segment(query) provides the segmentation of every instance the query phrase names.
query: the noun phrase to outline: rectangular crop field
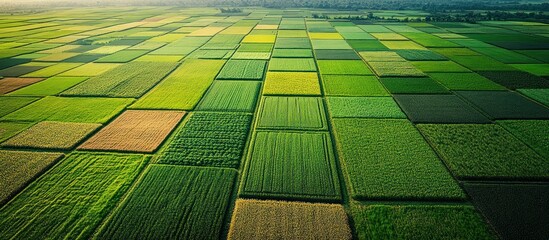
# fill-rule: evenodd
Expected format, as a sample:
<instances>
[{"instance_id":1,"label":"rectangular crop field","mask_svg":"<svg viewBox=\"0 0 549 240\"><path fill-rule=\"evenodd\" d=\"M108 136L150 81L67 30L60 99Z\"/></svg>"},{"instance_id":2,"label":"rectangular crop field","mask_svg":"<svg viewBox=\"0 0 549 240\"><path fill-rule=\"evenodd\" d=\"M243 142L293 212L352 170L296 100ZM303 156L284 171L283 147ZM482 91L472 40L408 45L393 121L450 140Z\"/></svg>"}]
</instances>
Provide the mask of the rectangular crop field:
<instances>
[{"instance_id":1,"label":"rectangular crop field","mask_svg":"<svg viewBox=\"0 0 549 240\"><path fill-rule=\"evenodd\" d=\"M0 238L5 239L17 238L26 239L53 238L58 239L88 239L105 216L111 211L144 166L148 158L141 155L121 155L99 154L74 153L63 160L50 171L27 188L1 209L0 214Z\"/></svg>"},{"instance_id":2,"label":"rectangular crop field","mask_svg":"<svg viewBox=\"0 0 549 240\"><path fill-rule=\"evenodd\" d=\"M495 83L476 73L429 73L428 75L433 79L443 85L450 90L505 90L505 88L499 84Z\"/></svg>"},{"instance_id":3,"label":"rectangular crop field","mask_svg":"<svg viewBox=\"0 0 549 240\"><path fill-rule=\"evenodd\" d=\"M267 61L261 60L229 60L221 70L218 74L217 79L231 79L240 80L244 79L257 80L262 80L264 73L264 71Z\"/></svg>"},{"instance_id":4,"label":"rectangular crop field","mask_svg":"<svg viewBox=\"0 0 549 240\"><path fill-rule=\"evenodd\" d=\"M4 116L21 108L41 98L33 97L12 97L0 96L0 100L2 103L0 106L0 117Z\"/></svg>"},{"instance_id":5,"label":"rectangular crop field","mask_svg":"<svg viewBox=\"0 0 549 240\"><path fill-rule=\"evenodd\" d=\"M296 200L318 200L337 201L341 199L340 187L330 137L326 132L306 132L300 133L276 131L260 131L256 133L248 164L244 172L239 196L247 197Z\"/></svg>"},{"instance_id":6,"label":"rectangular crop field","mask_svg":"<svg viewBox=\"0 0 549 240\"><path fill-rule=\"evenodd\" d=\"M545 179L549 178L549 161L539 155L529 147L500 126L493 124L426 124L417 126L423 133L446 163L451 171L460 179Z\"/></svg>"},{"instance_id":7,"label":"rectangular crop field","mask_svg":"<svg viewBox=\"0 0 549 240\"><path fill-rule=\"evenodd\" d=\"M317 60L318 65L320 73L324 75L332 74L357 75L373 75L373 74L365 63L361 60Z\"/></svg>"},{"instance_id":8,"label":"rectangular crop field","mask_svg":"<svg viewBox=\"0 0 549 240\"><path fill-rule=\"evenodd\" d=\"M147 168L142 179L138 183L129 196L100 230L96 238L101 239L167 239L171 238L186 239L217 239L221 237L224 219L228 206L237 172L229 169L160 165L155 164Z\"/></svg>"},{"instance_id":9,"label":"rectangular crop field","mask_svg":"<svg viewBox=\"0 0 549 240\"><path fill-rule=\"evenodd\" d=\"M269 71L286 71L307 72L316 72L316 67L315 62L313 58L272 58L269 64Z\"/></svg>"},{"instance_id":10,"label":"rectangular crop field","mask_svg":"<svg viewBox=\"0 0 549 240\"><path fill-rule=\"evenodd\" d=\"M393 94L449 94L450 92L444 87L433 79L426 77L416 77L412 78L382 78L380 79L384 86Z\"/></svg>"},{"instance_id":11,"label":"rectangular crop field","mask_svg":"<svg viewBox=\"0 0 549 240\"><path fill-rule=\"evenodd\" d=\"M89 78L86 77L52 77L47 79L31 85L20 89L9 94L11 96L43 96L56 95L69 88Z\"/></svg>"},{"instance_id":12,"label":"rectangular crop field","mask_svg":"<svg viewBox=\"0 0 549 240\"><path fill-rule=\"evenodd\" d=\"M228 167L238 168L250 127L252 119L252 115L240 113L222 113L194 112L189 118L182 128L177 131L174 137L158 158L158 163L184 165L207 166Z\"/></svg>"},{"instance_id":13,"label":"rectangular crop field","mask_svg":"<svg viewBox=\"0 0 549 240\"><path fill-rule=\"evenodd\" d=\"M317 73L311 72L267 72L265 83L263 90L263 94L268 95L320 95L321 93L320 86Z\"/></svg>"},{"instance_id":14,"label":"rectangular crop field","mask_svg":"<svg viewBox=\"0 0 549 240\"><path fill-rule=\"evenodd\" d=\"M184 62L175 70L161 82L136 102L131 108L144 109L163 109L186 110L191 110L199 101L202 96L206 91L225 62L224 60L213 60L191 59Z\"/></svg>"},{"instance_id":15,"label":"rectangular crop field","mask_svg":"<svg viewBox=\"0 0 549 240\"><path fill-rule=\"evenodd\" d=\"M281 129L319 130L327 130L326 115L324 109L324 104L321 98L313 97L288 97L268 96L263 98L258 117L258 128Z\"/></svg>"},{"instance_id":16,"label":"rectangular crop field","mask_svg":"<svg viewBox=\"0 0 549 240\"><path fill-rule=\"evenodd\" d=\"M58 153L34 152L10 151L1 151L0 153L0 176L2 176L2 181L0 181L0 206L2 206L26 186L26 185L39 176L58 161L64 154Z\"/></svg>"},{"instance_id":17,"label":"rectangular crop field","mask_svg":"<svg viewBox=\"0 0 549 240\"><path fill-rule=\"evenodd\" d=\"M133 101L133 99L117 98L76 98L54 97L48 96L1 118L1 120L16 121L42 121L46 120L53 121L78 122L103 123L107 121L119 112ZM92 108L89 106L95 106Z\"/></svg>"},{"instance_id":18,"label":"rectangular crop field","mask_svg":"<svg viewBox=\"0 0 549 240\"><path fill-rule=\"evenodd\" d=\"M45 79L43 78L4 78L0 79L0 95L4 95L5 94L16 90L24 87L41 81Z\"/></svg>"},{"instance_id":19,"label":"rectangular crop field","mask_svg":"<svg viewBox=\"0 0 549 240\"><path fill-rule=\"evenodd\" d=\"M239 199L236 203L235 210L232 219L228 239L266 239L270 238L279 239L331 239L348 240L352 239L351 232L348 222L347 216L344 209L341 205L334 204L293 202L262 200L251 200Z\"/></svg>"},{"instance_id":20,"label":"rectangular crop field","mask_svg":"<svg viewBox=\"0 0 549 240\"><path fill-rule=\"evenodd\" d=\"M139 152L154 152L183 117L186 112L176 111L140 110L127 110L108 125L80 146L79 149L92 150L118 151Z\"/></svg>"},{"instance_id":21,"label":"rectangular crop field","mask_svg":"<svg viewBox=\"0 0 549 240\"><path fill-rule=\"evenodd\" d=\"M72 149L85 138L101 126L101 124L89 123L56 122L44 121L38 123L35 125L4 142L0 146L4 147L19 148L32 148L45 149L68 150Z\"/></svg>"},{"instance_id":22,"label":"rectangular crop field","mask_svg":"<svg viewBox=\"0 0 549 240\"><path fill-rule=\"evenodd\" d=\"M549 159L549 144L547 144L549 141L549 120L502 120L496 122L514 135L533 149L542 156Z\"/></svg>"},{"instance_id":23,"label":"rectangular crop field","mask_svg":"<svg viewBox=\"0 0 549 240\"><path fill-rule=\"evenodd\" d=\"M28 123L22 122L24 123L12 122L0 122L0 142L1 142L28 128L32 125L32 123Z\"/></svg>"},{"instance_id":24,"label":"rectangular crop field","mask_svg":"<svg viewBox=\"0 0 549 240\"><path fill-rule=\"evenodd\" d=\"M458 205L357 205L352 207L352 213L355 224L357 230L357 234L360 239L446 239L450 238L455 239L473 239L494 240L498 238L474 207L470 205Z\"/></svg>"},{"instance_id":25,"label":"rectangular crop field","mask_svg":"<svg viewBox=\"0 0 549 240\"><path fill-rule=\"evenodd\" d=\"M394 100L390 97L328 97L327 101L331 117L353 117L376 118L407 118L400 109Z\"/></svg>"},{"instance_id":26,"label":"rectangular crop field","mask_svg":"<svg viewBox=\"0 0 549 240\"><path fill-rule=\"evenodd\" d=\"M421 77L426 75L409 62L368 62L378 77Z\"/></svg>"},{"instance_id":27,"label":"rectangular crop field","mask_svg":"<svg viewBox=\"0 0 549 240\"><path fill-rule=\"evenodd\" d=\"M87 96L130 97L140 97L147 91L175 68L177 64L175 63L153 62L131 62L95 77L93 77L74 87L62 93L62 95Z\"/></svg>"},{"instance_id":28,"label":"rectangular crop field","mask_svg":"<svg viewBox=\"0 0 549 240\"><path fill-rule=\"evenodd\" d=\"M379 81L375 76L347 75L322 75L322 78L325 94L329 96L389 96L389 94L384 88Z\"/></svg>"},{"instance_id":29,"label":"rectangular crop field","mask_svg":"<svg viewBox=\"0 0 549 240\"><path fill-rule=\"evenodd\" d=\"M255 108L257 99L261 85L261 82L257 81L234 81L225 80L221 81L214 81L214 82L202 100L197 109L203 111L223 111L252 112Z\"/></svg>"},{"instance_id":30,"label":"rectangular crop field","mask_svg":"<svg viewBox=\"0 0 549 240\"><path fill-rule=\"evenodd\" d=\"M444 199L461 200L465 199L465 195L459 186L436 155L413 125L406 120L352 119L334 119L335 132L339 143L340 157L347 172L350 180L352 197L358 200L386 199L395 200L423 200Z\"/></svg>"}]
</instances>

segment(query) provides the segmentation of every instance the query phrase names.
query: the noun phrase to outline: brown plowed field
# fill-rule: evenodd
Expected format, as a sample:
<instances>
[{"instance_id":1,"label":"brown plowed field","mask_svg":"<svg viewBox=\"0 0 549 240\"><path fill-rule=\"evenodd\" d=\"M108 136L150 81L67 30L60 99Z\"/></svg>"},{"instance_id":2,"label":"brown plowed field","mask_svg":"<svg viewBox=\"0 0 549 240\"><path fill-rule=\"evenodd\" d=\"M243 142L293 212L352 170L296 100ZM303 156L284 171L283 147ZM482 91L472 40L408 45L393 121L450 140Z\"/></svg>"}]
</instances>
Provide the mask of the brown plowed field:
<instances>
[{"instance_id":1,"label":"brown plowed field","mask_svg":"<svg viewBox=\"0 0 549 240\"><path fill-rule=\"evenodd\" d=\"M79 147L79 149L92 150L109 150L129 152L154 152L172 130L180 121L186 112L178 111L160 111L138 110L128 110L122 114L116 119Z\"/></svg>"},{"instance_id":2,"label":"brown plowed field","mask_svg":"<svg viewBox=\"0 0 549 240\"><path fill-rule=\"evenodd\" d=\"M32 84L40 81L44 79L45 78L3 78L5 79L0 79L0 94L5 94L18 89Z\"/></svg>"}]
</instances>

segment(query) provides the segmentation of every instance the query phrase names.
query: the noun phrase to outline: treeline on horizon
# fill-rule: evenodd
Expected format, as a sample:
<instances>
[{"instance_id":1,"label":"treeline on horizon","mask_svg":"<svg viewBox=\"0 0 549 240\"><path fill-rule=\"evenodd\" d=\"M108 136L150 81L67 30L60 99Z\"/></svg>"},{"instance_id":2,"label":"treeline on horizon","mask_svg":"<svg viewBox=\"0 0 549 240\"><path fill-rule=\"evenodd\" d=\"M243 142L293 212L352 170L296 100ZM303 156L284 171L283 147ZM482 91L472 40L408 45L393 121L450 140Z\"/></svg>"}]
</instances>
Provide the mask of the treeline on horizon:
<instances>
[{"instance_id":1,"label":"treeline on horizon","mask_svg":"<svg viewBox=\"0 0 549 240\"><path fill-rule=\"evenodd\" d=\"M95 6L130 5L143 6L141 5L172 6L203 7L244 7L255 6L271 8L319 8L349 10L365 9L380 10L421 10L431 12L451 11L460 10L487 10L494 11L498 10L503 11L511 10L530 11L549 11L549 1L545 0L536 1L532 0L526 3L513 0L450 0L445 1L437 0L106 0L86 1L64 0L36 1L29 0L25 1L0 1L0 6L4 7L21 8L30 7L34 8L45 7L62 7Z\"/></svg>"}]
</instances>

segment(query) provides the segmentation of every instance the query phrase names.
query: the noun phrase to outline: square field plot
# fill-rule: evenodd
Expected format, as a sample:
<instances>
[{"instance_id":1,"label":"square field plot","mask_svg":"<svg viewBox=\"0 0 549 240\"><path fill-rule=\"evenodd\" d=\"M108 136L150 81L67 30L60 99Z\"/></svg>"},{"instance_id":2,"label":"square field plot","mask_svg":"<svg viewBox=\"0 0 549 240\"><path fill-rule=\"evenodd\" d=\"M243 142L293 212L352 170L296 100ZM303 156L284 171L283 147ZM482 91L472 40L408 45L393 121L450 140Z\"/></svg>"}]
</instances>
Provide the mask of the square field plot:
<instances>
[{"instance_id":1,"label":"square field plot","mask_svg":"<svg viewBox=\"0 0 549 240\"><path fill-rule=\"evenodd\" d=\"M319 60L317 61L320 73L324 75L336 74L345 75L373 75L373 74L366 64L360 60Z\"/></svg>"},{"instance_id":2,"label":"square field plot","mask_svg":"<svg viewBox=\"0 0 549 240\"><path fill-rule=\"evenodd\" d=\"M252 115L240 113L222 113L194 112L189 118L183 127L178 130L158 158L158 163L180 165L205 166L227 167L238 168L242 155L252 120Z\"/></svg>"},{"instance_id":3,"label":"square field plot","mask_svg":"<svg viewBox=\"0 0 549 240\"><path fill-rule=\"evenodd\" d=\"M382 41L380 42L388 48L388 49L395 50L426 50L426 48L412 41L403 41L400 40L396 41Z\"/></svg>"},{"instance_id":4,"label":"square field plot","mask_svg":"<svg viewBox=\"0 0 549 240\"><path fill-rule=\"evenodd\" d=\"M426 75L409 62L403 61L405 62L368 62L378 77L421 77Z\"/></svg>"},{"instance_id":5,"label":"square field plot","mask_svg":"<svg viewBox=\"0 0 549 240\"><path fill-rule=\"evenodd\" d=\"M429 73L455 73L453 72L464 73L470 72L472 71L452 61L415 61L411 63L417 68L424 72Z\"/></svg>"},{"instance_id":6,"label":"square field plot","mask_svg":"<svg viewBox=\"0 0 549 240\"><path fill-rule=\"evenodd\" d=\"M505 90L505 87L491 81L480 75L476 73L471 72L469 73L430 73L428 74L430 77L450 90Z\"/></svg>"},{"instance_id":7,"label":"square field plot","mask_svg":"<svg viewBox=\"0 0 549 240\"><path fill-rule=\"evenodd\" d=\"M319 32L318 32L309 32L309 35L310 39L343 39L343 37L338 33Z\"/></svg>"},{"instance_id":8,"label":"square field plot","mask_svg":"<svg viewBox=\"0 0 549 240\"><path fill-rule=\"evenodd\" d=\"M45 79L43 78L2 78L4 79L0 79L0 95L2 95L16 90L24 87L41 81Z\"/></svg>"},{"instance_id":9,"label":"square field plot","mask_svg":"<svg viewBox=\"0 0 549 240\"><path fill-rule=\"evenodd\" d=\"M86 123L54 122L44 121L37 124L24 131L4 142L0 146L4 147L21 148L55 149L60 150L69 150L73 148L85 138L101 126L100 124Z\"/></svg>"},{"instance_id":10,"label":"square field plot","mask_svg":"<svg viewBox=\"0 0 549 240\"><path fill-rule=\"evenodd\" d=\"M24 75L21 77L32 77L30 78L37 77L51 77L53 76L69 70L77 67L81 65L81 63L58 63L53 65L52 65Z\"/></svg>"},{"instance_id":11,"label":"square field plot","mask_svg":"<svg viewBox=\"0 0 549 240\"><path fill-rule=\"evenodd\" d=\"M315 62L313 58L272 58L269 63L269 71L285 71L308 72L316 72L316 66Z\"/></svg>"},{"instance_id":12,"label":"square field plot","mask_svg":"<svg viewBox=\"0 0 549 240\"><path fill-rule=\"evenodd\" d=\"M78 85L63 92L62 95L69 96L97 96L120 97L129 97L138 98L144 94L168 74L176 67L177 63L151 62L131 62L94 77L92 77Z\"/></svg>"},{"instance_id":13,"label":"square field plot","mask_svg":"<svg viewBox=\"0 0 549 240\"><path fill-rule=\"evenodd\" d=\"M307 31L303 30L279 30L278 33L277 37L278 37L277 41L281 38L308 38Z\"/></svg>"},{"instance_id":14,"label":"square field plot","mask_svg":"<svg viewBox=\"0 0 549 240\"><path fill-rule=\"evenodd\" d=\"M455 92L476 106L488 115L492 119L549 119L549 108L530 100L515 92L501 91L460 91Z\"/></svg>"},{"instance_id":15,"label":"square field plot","mask_svg":"<svg viewBox=\"0 0 549 240\"><path fill-rule=\"evenodd\" d=\"M549 89L517 89L517 93L518 92L527 97L548 107L549 107Z\"/></svg>"},{"instance_id":16,"label":"square field plot","mask_svg":"<svg viewBox=\"0 0 549 240\"><path fill-rule=\"evenodd\" d=\"M117 52L107 56L100 58L94 62L103 63L124 63L128 62L145 54L149 51L147 50L124 50Z\"/></svg>"},{"instance_id":17,"label":"square field plot","mask_svg":"<svg viewBox=\"0 0 549 240\"><path fill-rule=\"evenodd\" d=\"M402 57L407 60L412 61L442 61L447 60L447 58L435 52L428 50L397 50L396 52Z\"/></svg>"},{"instance_id":18,"label":"square field plot","mask_svg":"<svg viewBox=\"0 0 549 240\"><path fill-rule=\"evenodd\" d=\"M229 60L224 66L218 74L217 79L231 79L240 80L238 79L262 80L264 74L264 70L267 62L263 60Z\"/></svg>"},{"instance_id":19,"label":"square field plot","mask_svg":"<svg viewBox=\"0 0 549 240\"><path fill-rule=\"evenodd\" d=\"M105 217L114 209L116 203L121 200L122 193L126 192L148 160L148 158L141 155L126 155L74 153L61 161L53 168L19 194L1 209L0 216L0 238L5 239L19 238L26 239L39 239L45 236L57 239L65 239L90 238L94 231ZM51 204L55 202L59 204Z\"/></svg>"},{"instance_id":20,"label":"square field plot","mask_svg":"<svg viewBox=\"0 0 549 240\"><path fill-rule=\"evenodd\" d=\"M89 63L82 65L68 71L62 73L57 76L78 77L85 77L96 76L118 67L122 65L121 64L109 63Z\"/></svg>"},{"instance_id":21,"label":"square field plot","mask_svg":"<svg viewBox=\"0 0 549 240\"><path fill-rule=\"evenodd\" d=\"M454 95L395 95L394 97L411 121L415 123L490 123L490 120L458 97Z\"/></svg>"},{"instance_id":22,"label":"square field plot","mask_svg":"<svg viewBox=\"0 0 549 240\"><path fill-rule=\"evenodd\" d=\"M418 127L446 163L451 171L460 179L545 179L549 178L549 162L529 147L500 126L493 124L425 124Z\"/></svg>"},{"instance_id":23,"label":"square field plot","mask_svg":"<svg viewBox=\"0 0 549 240\"><path fill-rule=\"evenodd\" d=\"M19 65L4 69L0 70L0 76L5 77L18 77L44 68L51 65L48 62L47 64L33 65Z\"/></svg>"},{"instance_id":24,"label":"square field plot","mask_svg":"<svg viewBox=\"0 0 549 240\"><path fill-rule=\"evenodd\" d=\"M2 176L2 181L0 181L0 206L4 205L10 198L14 196L33 180L39 176L58 161L64 154L58 153L34 152L12 151L0 151L0 176Z\"/></svg>"},{"instance_id":25,"label":"square field plot","mask_svg":"<svg viewBox=\"0 0 549 240\"><path fill-rule=\"evenodd\" d=\"M283 97L267 96L262 99L257 128L284 129L319 130L327 130L327 125L323 102L321 98L313 97Z\"/></svg>"},{"instance_id":26,"label":"square field plot","mask_svg":"<svg viewBox=\"0 0 549 240\"><path fill-rule=\"evenodd\" d=\"M533 75L529 73L518 71L480 71L479 74L489 79L494 82L513 90L519 88L540 89L544 89L549 88L549 80Z\"/></svg>"},{"instance_id":27,"label":"square field plot","mask_svg":"<svg viewBox=\"0 0 549 240\"><path fill-rule=\"evenodd\" d=\"M311 44L309 39L307 38L286 38L278 37L275 44L275 49L309 49L311 48Z\"/></svg>"},{"instance_id":28,"label":"square field plot","mask_svg":"<svg viewBox=\"0 0 549 240\"><path fill-rule=\"evenodd\" d=\"M408 40L407 38L397 33L385 32L382 32L378 33L372 33L370 34L379 40Z\"/></svg>"},{"instance_id":29,"label":"square field plot","mask_svg":"<svg viewBox=\"0 0 549 240\"><path fill-rule=\"evenodd\" d=\"M407 118L395 102L391 97L328 97L327 100L329 109L332 117L336 118L339 117L353 117L376 118Z\"/></svg>"},{"instance_id":30,"label":"square field plot","mask_svg":"<svg viewBox=\"0 0 549 240\"><path fill-rule=\"evenodd\" d=\"M255 107L261 84L259 81L233 81L226 80L222 81L214 81L214 82L202 100L198 107L198 110L207 111L225 111L248 112L253 112Z\"/></svg>"},{"instance_id":31,"label":"square field plot","mask_svg":"<svg viewBox=\"0 0 549 240\"><path fill-rule=\"evenodd\" d=\"M141 109L163 109L186 110L192 110L199 101L210 86L218 72L222 67L225 62L224 60L215 60L189 59L184 62L157 85L130 107Z\"/></svg>"},{"instance_id":32,"label":"square field plot","mask_svg":"<svg viewBox=\"0 0 549 240\"><path fill-rule=\"evenodd\" d=\"M325 92L326 95L331 96L389 96L389 93L385 90L383 86L378 79L374 76L348 75L322 75L322 79Z\"/></svg>"},{"instance_id":33,"label":"square field plot","mask_svg":"<svg viewBox=\"0 0 549 240\"><path fill-rule=\"evenodd\" d=\"M341 205L331 204L276 201L250 200L239 199L237 200L231 223L231 227L227 239L327 239L350 240L352 237L346 213Z\"/></svg>"},{"instance_id":34,"label":"square field plot","mask_svg":"<svg viewBox=\"0 0 549 240\"><path fill-rule=\"evenodd\" d=\"M21 108L41 98L36 97L12 97L0 96L0 102L2 103L0 106L0 117L4 116Z\"/></svg>"},{"instance_id":35,"label":"square field plot","mask_svg":"<svg viewBox=\"0 0 549 240\"><path fill-rule=\"evenodd\" d=\"M311 40L312 45L313 49L352 49L350 45L344 40Z\"/></svg>"},{"instance_id":36,"label":"square field plot","mask_svg":"<svg viewBox=\"0 0 549 240\"><path fill-rule=\"evenodd\" d=\"M523 71L530 73L537 76L549 76L549 64L513 64L510 66L512 66Z\"/></svg>"},{"instance_id":37,"label":"square field plot","mask_svg":"<svg viewBox=\"0 0 549 240\"><path fill-rule=\"evenodd\" d=\"M239 46L238 51L245 52L270 52L273 47L273 44L267 43L244 43Z\"/></svg>"},{"instance_id":38,"label":"square field plot","mask_svg":"<svg viewBox=\"0 0 549 240\"><path fill-rule=\"evenodd\" d=\"M242 43L274 43L276 38L276 35L247 35L242 41Z\"/></svg>"},{"instance_id":39,"label":"square field plot","mask_svg":"<svg viewBox=\"0 0 549 240\"><path fill-rule=\"evenodd\" d=\"M447 89L432 79L430 78L381 78L380 80L387 89L393 94L439 94L450 93Z\"/></svg>"},{"instance_id":40,"label":"square field plot","mask_svg":"<svg viewBox=\"0 0 549 240\"><path fill-rule=\"evenodd\" d=\"M0 142L2 142L7 139L13 136L26 129L32 125L32 123L28 123L8 122L0 122Z\"/></svg>"},{"instance_id":41,"label":"square field plot","mask_svg":"<svg viewBox=\"0 0 549 240\"><path fill-rule=\"evenodd\" d=\"M464 188L471 197L471 200L479 210L485 215L487 220L491 223L503 239L545 239L549 238L549 229L545 226L549 226L549 208L543 207L549 205L549 184L545 183L486 183L464 182Z\"/></svg>"},{"instance_id":42,"label":"square field plot","mask_svg":"<svg viewBox=\"0 0 549 240\"><path fill-rule=\"evenodd\" d=\"M360 56L367 62L404 62L407 61L395 52L389 51L362 51L358 53L360 54Z\"/></svg>"},{"instance_id":43,"label":"square field plot","mask_svg":"<svg viewBox=\"0 0 549 240\"><path fill-rule=\"evenodd\" d=\"M185 112L172 111L136 110L127 110L108 125L80 146L79 149L92 150L115 151L140 152L154 152L183 117Z\"/></svg>"},{"instance_id":44,"label":"square field plot","mask_svg":"<svg viewBox=\"0 0 549 240\"><path fill-rule=\"evenodd\" d=\"M87 77L52 77L45 80L20 89L9 94L11 96L45 96L56 95L67 89L88 79Z\"/></svg>"},{"instance_id":45,"label":"square field plot","mask_svg":"<svg viewBox=\"0 0 549 240\"><path fill-rule=\"evenodd\" d=\"M488 57L483 55L479 56L451 56L450 58L454 61L474 71L509 71L516 70L510 66Z\"/></svg>"},{"instance_id":46,"label":"square field plot","mask_svg":"<svg viewBox=\"0 0 549 240\"><path fill-rule=\"evenodd\" d=\"M159 165L153 164L146 170L143 177L123 204L115 212L99 233L98 238L103 239L132 239L163 238L192 239L220 239L223 225L237 171L225 169Z\"/></svg>"},{"instance_id":47,"label":"square field plot","mask_svg":"<svg viewBox=\"0 0 549 240\"><path fill-rule=\"evenodd\" d=\"M498 238L492 230L489 224L487 224L472 205L462 205L357 205L352 207L352 213L359 239L450 239L477 239L494 240Z\"/></svg>"},{"instance_id":48,"label":"square field plot","mask_svg":"<svg viewBox=\"0 0 549 240\"><path fill-rule=\"evenodd\" d=\"M349 176L352 196L358 200L379 199L404 200L432 200L436 199L455 200L465 199L465 195L430 147L413 125L404 119L393 120L383 119L342 119L338 118L333 120L334 124L334 131L338 140L341 160Z\"/></svg>"},{"instance_id":49,"label":"square field plot","mask_svg":"<svg viewBox=\"0 0 549 240\"><path fill-rule=\"evenodd\" d=\"M377 40L347 40L347 41L351 47L357 51L379 51L388 50L388 48L379 41Z\"/></svg>"},{"instance_id":50,"label":"square field plot","mask_svg":"<svg viewBox=\"0 0 549 240\"><path fill-rule=\"evenodd\" d=\"M319 80L316 72L268 72L266 77L265 84L263 90L263 94L268 95L274 94L277 95L321 95Z\"/></svg>"},{"instance_id":51,"label":"square field plot","mask_svg":"<svg viewBox=\"0 0 549 240\"><path fill-rule=\"evenodd\" d=\"M240 191L240 196L247 197L305 200L318 200L339 201L341 197L339 182L330 138L328 133L320 132L305 132L301 133L272 131L260 131L256 133L248 162L244 171L243 180Z\"/></svg>"},{"instance_id":52,"label":"square field plot","mask_svg":"<svg viewBox=\"0 0 549 240\"><path fill-rule=\"evenodd\" d=\"M359 60L361 59L359 55L353 50L340 50L322 49L318 49L320 50L315 50L315 53L316 59L323 60Z\"/></svg>"},{"instance_id":53,"label":"square field plot","mask_svg":"<svg viewBox=\"0 0 549 240\"><path fill-rule=\"evenodd\" d=\"M76 98L54 97L49 96L41 99L5 116L0 120L15 121L42 121L47 120L52 121L75 122L103 123L107 121L131 103L134 99L114 98Z\"/></svg>"},{"instance_id":54,"label":"square field plot","mask_svg":"<svg viewBox=\"0 0 549 240\"><path fill-rule=\"evenodd\" d=\"M272 57L275 58L312 58L313 54L311 49L295 49L279 48L275 48L273 51Z\"/></svg>"},{"instance_id":55,"label":"square field plot","mask_svg":"<svg viewBox=\"0 0 549 240\"><path fill-rule=\"evenodd\" d=\"M546 158L549 158L549 138L549 120L501 120L496 122L514 135L519 139L528 145L538 153Z\"/></svg>"},{"instance_id":56,"label":"square field plot","mask_svg":"<svg viewBox=\"0 0 549 240\"><path fill-rule=\"evenodd\" d=\"M231 59L240 59L259 60L269 60L271 56L271 53L269 52L248 52L236 51L231 57ZM227 57L222 57L225 58L229 58Z\"/></svg>"}]
</instances>

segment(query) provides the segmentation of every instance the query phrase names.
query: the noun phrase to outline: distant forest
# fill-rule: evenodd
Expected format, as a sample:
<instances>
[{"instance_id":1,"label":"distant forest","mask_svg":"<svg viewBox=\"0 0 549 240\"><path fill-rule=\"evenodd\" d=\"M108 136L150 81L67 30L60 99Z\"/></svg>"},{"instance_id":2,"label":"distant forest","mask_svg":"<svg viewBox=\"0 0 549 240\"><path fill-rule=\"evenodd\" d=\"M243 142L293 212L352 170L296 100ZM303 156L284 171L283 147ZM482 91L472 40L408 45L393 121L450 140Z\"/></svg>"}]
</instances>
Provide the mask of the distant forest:
<instances>
[{"instance_id":1,"label":"distant forest","mask_svg":"<svg viewBox=\"0 0 549 240\"><path fill-rule=\"evenodd\" d=\"M254 6L278 8L323 8L349 10L365 9L382 10L419 10L430 11L469 10L510 10L533 11L549 11L549 0L531 0L526 2L513 0L94 0L20 0L16 1L10 0L0 0L0 5L5 6L17 7L30 6L36 7L49 6L62 6L66 7L75 6L99 6L122 5L152 5L175 6L202 7L200 6L215 7L243 7Z\"/></svg>"},{"instance_id":2,"label":"distant forest","mask_svg":"<svg viewBox=\"0 0 549 240\"><path fill-rule=\"evenodd\" d=\"M53 7L113 6L117 5L148 6L172 6L195 7L212 7L224 9L223 13L228 14L240 12L238 8L256 6L270 8L306 8L333 9L346 11L377 10L419 10L429 13L428 17L420 19L405 19L404 21L449 21L472 22L486 20L516 20L549 22L549 0L531 0L527 1L505 0L94 0L21 0L17 1L9 0L0 0L0 11L4 12L25 11L29 10L38 11ZM386 19L365 14L357 18L364 19L384 20ZM325 17L319 14L312 17ZM403 19L390 19L398 21L403 21Z\"/></svg>"}]
</instances>

